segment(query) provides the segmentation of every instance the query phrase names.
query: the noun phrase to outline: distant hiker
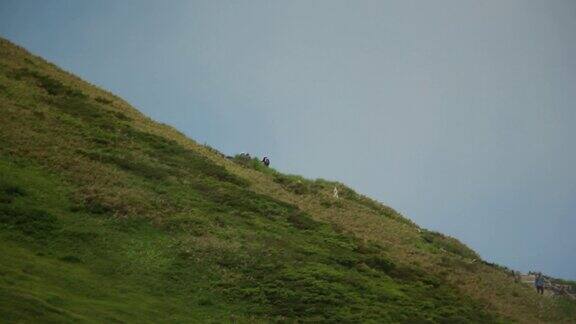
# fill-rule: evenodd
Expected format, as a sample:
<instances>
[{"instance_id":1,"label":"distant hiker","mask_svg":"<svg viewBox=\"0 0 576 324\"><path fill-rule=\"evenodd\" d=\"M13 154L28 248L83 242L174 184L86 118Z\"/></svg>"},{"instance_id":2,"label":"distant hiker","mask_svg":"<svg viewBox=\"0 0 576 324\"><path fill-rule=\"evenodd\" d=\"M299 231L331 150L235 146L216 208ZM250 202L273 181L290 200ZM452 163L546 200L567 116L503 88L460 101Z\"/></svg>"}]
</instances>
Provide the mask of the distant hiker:
<instances>
[{"instance_id":1,"label":"distant hiker","mask_svg":"<svg viewBox=\"0 0 576 324\"><path fill-rule=\"evenodd\" d=\"M263 164L267 167L270 165L270 161L268 157L264 157L262 160Z\"/></svg>"},{"instance_id":2,"label":"distant hiker","mask_svg":"<svg viewBox=\"0 0 576 324\"><path fill-rule=\"evenodd\" d=\"M542 274L543 273L537 273L535 279L535 284L538 294L539 292L542 296L544 292L544 278Z\"/></svg>"},{"instance_id":3,"label":"distant hiker","mask_svg":"<svg viewBox=\"0 0 576 324\"><path fill-rule=\"evenodd\" d=\"M333 197L337 199L339 199L338 190L336 186L335 186L333 190Z\"/></svg>"}]
</instances>

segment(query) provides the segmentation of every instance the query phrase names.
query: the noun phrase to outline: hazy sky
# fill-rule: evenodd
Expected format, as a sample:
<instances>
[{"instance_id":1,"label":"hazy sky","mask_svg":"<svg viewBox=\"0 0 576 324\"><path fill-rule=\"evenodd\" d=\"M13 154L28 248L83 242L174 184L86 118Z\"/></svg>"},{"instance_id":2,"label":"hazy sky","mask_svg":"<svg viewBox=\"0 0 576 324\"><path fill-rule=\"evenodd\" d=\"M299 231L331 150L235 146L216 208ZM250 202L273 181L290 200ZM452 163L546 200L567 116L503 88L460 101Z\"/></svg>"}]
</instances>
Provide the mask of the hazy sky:
<instances>
[{"instance_id":1,"label":"hazy sky","mask_svg":"<svg viewBox=\"0 0 576 324\"><path fill-rule=\"evenodd\" d=\"M127 99L150 117L172 125L198 141L232 154L242 151L269 156L273 166L281 171L341 181L399 210L420 225L455 236L474 248L487 260L524 271L539 270L552 275L576 279L576 49L576 0L382 1L269 1L124 1L0 0L0 34L74 73Z\"/></svg>"}]
</instances>

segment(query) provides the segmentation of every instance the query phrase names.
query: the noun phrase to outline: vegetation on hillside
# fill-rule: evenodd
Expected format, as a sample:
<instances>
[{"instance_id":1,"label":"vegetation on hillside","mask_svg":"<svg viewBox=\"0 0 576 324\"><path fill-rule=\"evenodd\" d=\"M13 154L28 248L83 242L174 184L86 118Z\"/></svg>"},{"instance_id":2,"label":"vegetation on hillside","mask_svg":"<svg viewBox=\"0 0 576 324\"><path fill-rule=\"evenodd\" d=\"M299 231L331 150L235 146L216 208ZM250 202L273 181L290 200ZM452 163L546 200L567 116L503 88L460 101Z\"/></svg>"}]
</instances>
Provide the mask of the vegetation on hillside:
<instances>
[{"instance_id":1,"label":"vegetation on hillside","mask_svg":"<svg viewBox=\"0 0 576 324\"><path fill-rule=\"evenodd\" d=\"M221 154L192 142L168 127L154 123L111 94L90 85L7 42L0 39L0 254L0 318L7 321L98 322L118 321L139 322L177 321L181 322L272 321L459 323L541 319L537 313L521 314L537 296L510 280L520 307L508 310L494 301L469 292L466 285L485 277L506 280L506 274L483 264L468 262L479 257L458 241L438 233L422 230L392 209L359 194L341 184L324 180L309 180L263 167L257 160L225 159ZM545 301L545 320L571 321L575 305ZM329 196L334 185L340 189L341 200ZM472 283L477 288L485 287L481 282Z\"/></svg>"}]
</instances>

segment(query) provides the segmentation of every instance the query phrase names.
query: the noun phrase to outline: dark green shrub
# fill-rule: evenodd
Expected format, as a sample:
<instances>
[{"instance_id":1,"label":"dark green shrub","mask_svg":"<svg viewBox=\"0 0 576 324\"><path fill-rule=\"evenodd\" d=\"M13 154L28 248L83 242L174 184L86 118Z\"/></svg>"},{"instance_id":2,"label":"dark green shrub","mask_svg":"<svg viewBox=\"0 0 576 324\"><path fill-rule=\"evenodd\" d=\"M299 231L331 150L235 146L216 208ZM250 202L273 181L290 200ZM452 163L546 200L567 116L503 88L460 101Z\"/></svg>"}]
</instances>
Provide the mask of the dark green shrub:
<instances>
[{"instance_id":1,"label":"dark green shrub","mask_svg":"<svg viewBox=\"0 0 576 324\"><path fill-rule=\"evenodd\" d=\"M82 261L79 257L71 255L66 255L68 256L61 257L60 260L69 263L82 263Z\"/></svg>"},{"instance_id":2,"label":"dark green shrub","mask_svg":"<svg viewBox=\"0 0 576 324\"><path fill-rule=\"evenodd\" d=\"M382 256L369 256L363 260L364 263L373 269L381 271L387 273L389 272L395 268L395 264L391 261L387 259Z\"/></svg>"},{"instance_id":3,"label":"dark green shrub","mask_svg":"<svg viewBox=\"0 0 576 324\"><path fill-rule=\"evenodd\" d=\"M312 263L308 263L295 267L283 266L255 267L252 272L255 281L249 285L231 287L230 293L239 298L256 301L260 300L259 304L270 309L260 311L264 313L270 313L277 316L285 316L296 319L329 319L336 320L336 312L343 307L354 302L353 297L348 294L344 276L325 265Z\"/></svg>"},{"instance_id":4,"label":"dark green shrub","mask_svg":"<svg viewBox=\"0 0 576 324\"><path fill-rule=\"evenodd\" d=\"M38 238L45 238L51 235L56 228L57 221L56 217L43 210L16 208L4 205L0 205L0 224L3 224L9 228L15 229L27 235Z\"/></svg>"},{"instance_id":5,"label":"dark green shrub","mask_svg":"<svg viewBox=\"0 0 576 324\"><path fill-rule=\"evenodd\" d=\"M291 224L296 228L302 230L313 230L319 228L322 224L314 220L309 216L303 212L299 211L294 211L288 215L287 220Z\"/></svg>"},{"instance_id":6,"label":"dark green shrub","mask_svg":"<svg viewBox=\"0 0 576 324\"><path fill-rule=\"evenodd\" d=\"M339 253L340 254L335 254L331 256L330 255L330 260L335 262L345 267L351 268L358 264L359 260L355 255L351 254L347 254Z\"/></svg>"},{"instance_id":7,"label":"dark green shrub","mask_svg":"<svg viewBox=\"0 0 576 324\"><path fill-rule=\"evenodd\" d=\"M419 268L403 265L405 266L398 266L391 270L389 274L393 277L400 280L407 282L421 282L429 286L435 287L439 287L443 281L435 276L431 274L427 273Z\"/></svg>"},{"instance_id":8,"label":"dark green shrub","mask_svg":"<svg viewBox=\"0 0 576 324\"><path fill-rule=\"evenodd\" d=\"M25 194L25 190L20 187L8 184L0 184L0 203L10 203L17 197L26 195Z\"/></svg>"},{"instance_id":9,"label":"dark green shrub","mask_svg":"<svg viewBox=\"0 0 576 324\"><path fill-rule=\"evenodd\" d=\"M95 102L96 101L103 104L107 105L111 105L113 102L113 101L103 97L101 97L99 96L95 98Z\"/></svg>"},{"instance_id":10,"label":"dark green shrub","mask_svg":"<svg viewBox=\"0 0 576 324\"><path fill-rule=\"evenodd\" d=\"M198 305L201 306L210 306L214 305L214 303L211 299L207 298L200 298L198 301Z\"/></svg>"}]
</instances>

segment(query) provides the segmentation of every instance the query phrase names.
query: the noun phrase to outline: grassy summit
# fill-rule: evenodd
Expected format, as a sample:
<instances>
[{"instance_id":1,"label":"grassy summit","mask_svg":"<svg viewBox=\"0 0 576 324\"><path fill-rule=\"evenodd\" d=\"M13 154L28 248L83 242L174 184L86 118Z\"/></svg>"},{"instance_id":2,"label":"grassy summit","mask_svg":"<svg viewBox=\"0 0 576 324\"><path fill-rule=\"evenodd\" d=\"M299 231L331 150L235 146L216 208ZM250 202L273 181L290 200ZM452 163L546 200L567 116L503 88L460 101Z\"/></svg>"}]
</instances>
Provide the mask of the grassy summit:
<instances>
[{"instance_id":1,"label":"grassy summit","mask_svg":"<svg viewBox=\"0 0 576 324\"><path fill-rule=\"evenodd\" d=\"M481 262L476 253L452 238L420 228L390 208L358 194L340 184L285 175L250 161L230 160L210 148L201 146L169 127L150 120L116 96L95 87L0 38L0 306L0 319L9 322L161 322L292 321L445 323L537 321L575 322L576 306L572 301L540 298L529 287L516 283L505 269ZM334 185L340 187L340 200L331 197Z\"/></svg>"}]
</instances>

